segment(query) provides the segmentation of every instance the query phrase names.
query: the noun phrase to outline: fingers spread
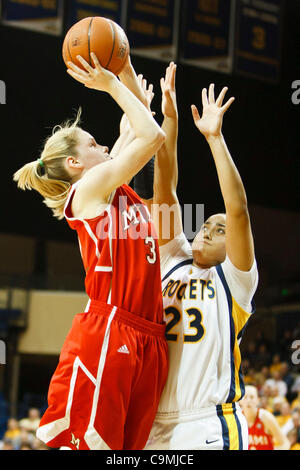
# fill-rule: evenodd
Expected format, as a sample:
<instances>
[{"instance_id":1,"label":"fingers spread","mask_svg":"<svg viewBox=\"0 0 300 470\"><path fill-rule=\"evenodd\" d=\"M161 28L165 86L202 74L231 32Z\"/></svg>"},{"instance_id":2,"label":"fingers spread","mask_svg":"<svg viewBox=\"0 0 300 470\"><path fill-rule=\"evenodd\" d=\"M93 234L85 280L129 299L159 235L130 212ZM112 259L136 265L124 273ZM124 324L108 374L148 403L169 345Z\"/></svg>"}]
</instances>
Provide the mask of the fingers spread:
<instances>
[{"instance_id":1,"label":"fingers spread","mask_svg":"<svg viewBox=\"0 0 300 470\"><path fill-rule=\"evenodd\" d=\"M71 69L67 69L67 73L77 80L81 83L85 84L86 82L86 77L85 77L81 74L78 73Z\"/></svg>"},{"instance_id":2,"label":"fingers spread","mask_svg":"<svg viewBox=\"0 0 300 470\"><path fill-rule=\"evenodd\" d=\"M209 89L209 101L210 103L214 103L215 101L214 88L214 84L212 84L214 83L210 84Z\"/></svg>"},{"instance_id":3,"label":"fingers spread","mask_svg":"<svg viewBox=\"0 0 300 470\"><path fill-rule=\"evenodd\" d=\"M202 91L202 105L204 106L208 105L207 89L205 87Z\"/></svg>"},{"instance_id":4,"label":"fingers spread","mask_svg":"<svg viewBox=\"0 0 300 470\"><path fill-rule=\"evenodd\" d=\"M194 122L195 122L201 119L200 118L199 112L196 106L195 105L191 105L192 117L193 115Z\"/></svg>"},{"instance_id":5,"label":"fingers spread","mask_svg":"<svg viewBox=\"0 0 300 470\"><path fill-rule=\"evenodd\" d=\"M228 89L227 87L224 87L220 93L216 101L216 103L218 106L222 106L223 101L226 93Z\"/></svg>"},{"instance_id":6,"label":"fingers spread","mask_svg":"<svg viewBox=\"0 0 300 470\"><path fill-rule=\"evenodd\" d=\"M95 53L91 52L91 54L90 54L94 64L96 68L97 68L101 69L101 65Z\"/></svg>"},{"instance_id":7,"label":"fingers spread","mask_svg":"<svg viewBox=\"0 0 300 470\"><path fill-rule=\"evenodd\" d=\"M81 56L80 55L76 56L77 58L86 70L90 73L94 71L93 66L92 68L88 62Z\"/></svg>"},{"instance_id":8,"label":"fingers spread","mask_svg":"<svg viewBox=\"0 0 300 470\"><path fill-rule=\"evenodd\" d=\"M236 98L232 97L222 106L221 110L224 112L227 111L227 110L231 105L234 101L235 99Z\"/></svg>"}]
</instances>

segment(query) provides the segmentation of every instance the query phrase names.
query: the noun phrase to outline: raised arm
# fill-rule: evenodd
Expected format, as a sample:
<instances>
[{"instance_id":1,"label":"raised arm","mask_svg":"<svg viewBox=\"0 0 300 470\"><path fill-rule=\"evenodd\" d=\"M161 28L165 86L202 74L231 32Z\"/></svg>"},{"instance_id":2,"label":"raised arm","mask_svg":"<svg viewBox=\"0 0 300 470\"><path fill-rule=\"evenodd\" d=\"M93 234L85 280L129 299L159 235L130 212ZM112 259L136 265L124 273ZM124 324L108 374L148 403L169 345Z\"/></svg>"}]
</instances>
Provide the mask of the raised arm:
<instances>
[{"instance_id":1,"label":"raised arm","mask_svg":"<svg viewBox=\"0 0 300 470\"><path fill-rule=\"evenodd\" d=\"M154 185L153 208L152 212L158 235L158 239L159 245L164 245L178 235L182 230L181 208L177 196L178 169L177 160L178 115L175 84L176 74L176 65L172 61L166 70L165 77L161 79L162 101L162 113L164 117L162 128L165 133L166 137L165 141L156 154L154 170Z\"/></svg>"},{"instance_id":2,"label":"raised arm","mask_svg":"<svg viewBox=\"0 0 300 470\"><path fill-rule=\"evenodd\" d=\"M137 75L133 66L132 65L130 55L128 55L125 65L122 71L119 75L119 78L122 83L145 105L147 109L149 109L147 96L143 87L143 78L141 74ZM133 140L135 136L132 128L129 123L129 122L127 117L125 113L122 117L120 125L120 135L114 145L110 155L113 158Z\"/></svg>"},{"instance_id":3,"label":"raised arm","mask_svg":"<svg viewBox=\"0 0 300 470\"><path fill-rule=\"evenodd\" d=\"M254 259L254 246L249 215L248 210L246 192L240 176L231 156L222 133L222 128L223 116L234 100L232 97L223 105L224 98L227 91L225 86L215 101L214 87L211 83L208 94L205 88L202 92L202 98L203 112L201 118L195 105L192 105L192 113L195 125L204 136L209 144L215 163L226 212L226 253L233 264L239 269L243 271L247 271L251 269Z\"/></svg>"},{"instance_id":4,"label":"raised arm","mask_svg":"<svg viewBox=\"0 0 300 470\"><path fill-rule=\"evenodd\" d=\"M123 149L120 152L115 158L97 165L86 172L80 185L80 192L87 198L97 198L105 202L112 191L116 188L132 178L147 162L163 143L164 139L164 134L145 106L140 102L126 86L117 79L117 77L107 70L102 68L96 56L92 52L91 56L95 67L90 66L82 57L80 60L85 69L85 71L77 67L73 64L69 63L68 73L85 86L91 88L109 93L121 108L126 115L134 132L135 136L132 142Z\"/></svg>"},{"instance_id":5,"label":"raised arm","mask_svg":"<svg viewBox=\"0 0 300 470\"><path fill-rule=\"evenodd\" d=\"M110 152L110 156L111 158L115 158L126 146L134 140L135 136L134 132L132 128L129 123L128 119L125 113L122 116L119 127L120 133L118 138L115 143Z\"/></svg>"}]
</instances>

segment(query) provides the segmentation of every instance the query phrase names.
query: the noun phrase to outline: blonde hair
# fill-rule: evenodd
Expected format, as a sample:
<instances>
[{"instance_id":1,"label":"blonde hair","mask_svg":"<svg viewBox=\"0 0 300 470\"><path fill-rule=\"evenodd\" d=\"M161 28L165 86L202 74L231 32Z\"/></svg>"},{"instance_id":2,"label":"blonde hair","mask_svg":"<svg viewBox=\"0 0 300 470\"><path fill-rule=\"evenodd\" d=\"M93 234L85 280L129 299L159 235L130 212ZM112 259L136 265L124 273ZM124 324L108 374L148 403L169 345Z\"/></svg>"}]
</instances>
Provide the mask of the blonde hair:
<instances>
[{"instance_id":1,"label":"blonde hair","mask_svg":"<svg viewBox=\"0 0 300 470\"><path fill-rule=\"evenodd\" d=\"M75 120L69 120L53 128L52 133L45 141L43 150L39 158L31 162L26 164L15 173L13 178L17 183L18 187L23 190L27 189L31 190L33 189L40 193L44 198L44 202L52 211L54 216L59 219L64 218L64 207L68 197L69 190L71 186L71 177L64 165L66 158L75 154L78 141L78 134L81 112L81 108L79 108Z\"/></svg>"}]
</instances>

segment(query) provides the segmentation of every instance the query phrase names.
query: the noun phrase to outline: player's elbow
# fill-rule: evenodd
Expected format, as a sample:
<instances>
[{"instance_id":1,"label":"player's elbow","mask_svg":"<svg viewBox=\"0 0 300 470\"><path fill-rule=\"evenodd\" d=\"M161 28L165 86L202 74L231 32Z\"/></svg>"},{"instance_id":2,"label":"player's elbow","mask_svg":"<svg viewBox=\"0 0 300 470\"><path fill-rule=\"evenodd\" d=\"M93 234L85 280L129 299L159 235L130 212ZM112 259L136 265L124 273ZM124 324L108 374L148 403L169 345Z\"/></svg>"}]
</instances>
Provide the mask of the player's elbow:
<instances>
[{"instance_id":1,"label":"player's elbow","mask_svg":"<svg viewBox=\"0 0 300 470\"><path fill-rule=\"evenodd\" d=\"M147 141L147 145L152 148L152 153L155 154L160 148L164 143L166 138L165 132L158 126L154 126L156 127L150 132L149 133L146 139Z\"/></svg>"}]
</instances>

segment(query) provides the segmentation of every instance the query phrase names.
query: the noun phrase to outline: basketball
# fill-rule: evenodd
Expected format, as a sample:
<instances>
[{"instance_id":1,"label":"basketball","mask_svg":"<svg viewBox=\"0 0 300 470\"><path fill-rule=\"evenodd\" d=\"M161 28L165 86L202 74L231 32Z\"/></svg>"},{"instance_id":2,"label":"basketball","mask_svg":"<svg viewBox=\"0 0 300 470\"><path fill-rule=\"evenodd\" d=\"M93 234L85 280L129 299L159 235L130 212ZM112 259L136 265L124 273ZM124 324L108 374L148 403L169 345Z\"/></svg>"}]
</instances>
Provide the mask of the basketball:
<instances>
[{"instance_id":1,"label":"basketball","mask_svg":"<svg viewBox=\"0 0 300 470\"><path fill-rule=\"evenodd\" d=\"M77 60L76 56L81 55L90 65L94 65L90 55L91 51L95 53L102 67L117 75L122 71L129 53L129 43L126 35L123 29L116 23L108 18L100 17L87 17L74 24L68 31L64 39L62 50L63 59L66 65L68 61L71 61L79 67L83 69L82 64Z\"/></svg>"}]
</instances>

